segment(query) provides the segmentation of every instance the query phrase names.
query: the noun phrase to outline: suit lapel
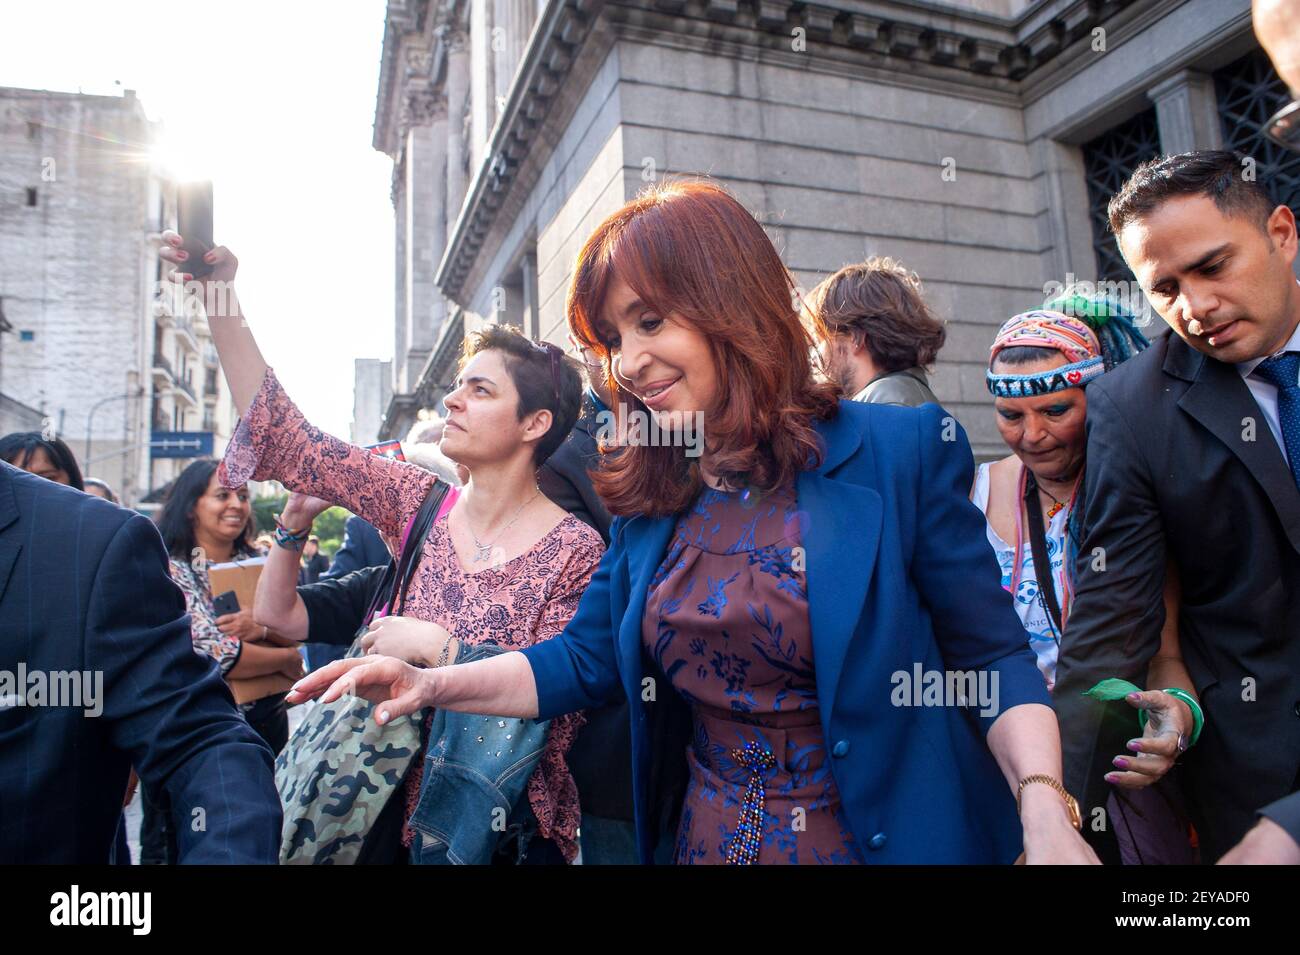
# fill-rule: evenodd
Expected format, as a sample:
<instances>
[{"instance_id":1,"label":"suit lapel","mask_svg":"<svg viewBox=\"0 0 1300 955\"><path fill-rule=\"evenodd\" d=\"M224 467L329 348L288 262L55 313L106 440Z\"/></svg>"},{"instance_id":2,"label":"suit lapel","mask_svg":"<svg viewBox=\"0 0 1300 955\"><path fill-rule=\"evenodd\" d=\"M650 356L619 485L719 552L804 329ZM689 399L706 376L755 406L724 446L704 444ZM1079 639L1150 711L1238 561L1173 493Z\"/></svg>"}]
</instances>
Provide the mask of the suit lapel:
<instances>
[{"instance_id":1,"label":"suit lapel","mask_svg":"<svg viewBox=\"0 0 1300 955\"><path fill-rule=\"evenodd\" d=\"M1201 359L1192 384L1178 402L1179 406L1218 438L1244 465L1263 489L1273 506L1293 547L1300 553L1300 493L1257 403L1236 368L1196 353ZM1245 418L1255 421L1255 440L1244 440ZM1173 348L1182 343L1171 343L1171 360Z\"/></svg>"},{"instance_id":2,"label":"suit lapel","mask_svg":"<svg viewBox=\"0 0 1300 955\"><path fill-rule=\"evenodd\" d=\"M883 519L883 498L871 487L833 478L835 471L862 447L862 435L844 411L851 403L842 400L840 412L830 421L815 422L826 449L821 465L814 471L800 473L798 484L801 519L801 536L807 559L807 584L818 696L823 725L829 727L844 662L874 573Z\"/></svg>"},{"instance_id":3,"label":"suit lapel","mask_svg":"<svg viewBox=\"0 0 1300 955\"><path fill-rule=\"evenodd\" d=\"M802 472L798 484L801 535L806 556L806 577L818 697L824 724L832 712L845 656L856 628L874 570L883 517L883 504L880 495L871 488L833 480L815 472Z\"/></svg>"}]
</instances>

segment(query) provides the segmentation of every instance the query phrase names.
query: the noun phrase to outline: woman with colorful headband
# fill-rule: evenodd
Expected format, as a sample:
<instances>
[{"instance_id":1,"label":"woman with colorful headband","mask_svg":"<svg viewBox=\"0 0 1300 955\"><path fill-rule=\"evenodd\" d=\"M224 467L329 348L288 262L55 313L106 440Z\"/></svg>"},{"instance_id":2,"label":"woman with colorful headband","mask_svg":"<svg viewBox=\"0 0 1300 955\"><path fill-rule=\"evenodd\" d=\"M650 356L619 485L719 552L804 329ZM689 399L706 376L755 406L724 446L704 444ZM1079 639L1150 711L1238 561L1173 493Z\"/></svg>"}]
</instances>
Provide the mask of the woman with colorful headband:
<instances>
[{"instance_id":1,"label":"woman with colorful headband","mask_svg":"<svg viewBox=\"0 0 1300 955\"><path fill-rule=\"evenodd\" d=\"M1068 626L1077 543L1081 536L1076 502L1085 467L1087 384L1148 345L1127 312L1114 298L1067 293L1045 308L1016 315L1002 326L993 344L986 382L994 398L997 426L1012 455L978 467L971 498L987 517L987 537L1001 566L1003 587L1010 591L1049 689L1053 687L1061 638ZM1150 667L1149 686L1172 687L1175 693L1157 690L1127 696L1147 719L1143 737L1130 743L1131 752L1116 757L1108 781L1126 790L1144 789L1160 780L1199 732L1198 705L1179 651L1177 628L1178 580L1171 566L1165 595L1166 619L1161 651ZM1135 818L1150 818L1161 810L1134 813L1131 795L1115 808L1128 861L1152 860L1150 832L1132 832Z\"/></svg>"}]
</instances>

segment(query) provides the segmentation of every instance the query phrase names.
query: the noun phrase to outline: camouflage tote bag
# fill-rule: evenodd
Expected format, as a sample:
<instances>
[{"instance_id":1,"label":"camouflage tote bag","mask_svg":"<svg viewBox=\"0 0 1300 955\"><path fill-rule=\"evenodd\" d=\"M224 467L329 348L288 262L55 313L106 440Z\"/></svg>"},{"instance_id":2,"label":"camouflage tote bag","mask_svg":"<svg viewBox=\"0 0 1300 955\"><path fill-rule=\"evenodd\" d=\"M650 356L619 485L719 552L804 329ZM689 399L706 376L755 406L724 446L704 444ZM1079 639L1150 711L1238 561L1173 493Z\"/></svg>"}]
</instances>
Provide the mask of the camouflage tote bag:
<instances>
[{"instance_id":1,"label":"camouflage tote bag","mask_svg":"<svg viewBox=\"0 0 1300 955\"><path fill-rule=\"evenodd\" d=\"M314 704L277 758L274 776L284 812L280 864L356 864L373 826L399 789L416 753L420 750L425 710L379 727L372 718L373 703L347 694L330 704ZM374 614L394 608L399 615L424 541L449 487L439 480L407 527L398 561L388 567L346 657L362 656L360 640Z\"/></svg>"},{"instance_id":2,"label":"camouflage tote bag","mask_svg":"<svg viewBox=\"0 0 1300 955\"><path fill-rule=\"evenodd\" d=\"M373 703L347 695L329 704L316 704L276 759L275 780L284 811L280 864L355 864L366 837L390 798L397 792L421 744L420 731L425 712L400 718L380 727L372 718ZM358 641L348 652L347 657L362 655Z\"/></svg>"}]
</instances>

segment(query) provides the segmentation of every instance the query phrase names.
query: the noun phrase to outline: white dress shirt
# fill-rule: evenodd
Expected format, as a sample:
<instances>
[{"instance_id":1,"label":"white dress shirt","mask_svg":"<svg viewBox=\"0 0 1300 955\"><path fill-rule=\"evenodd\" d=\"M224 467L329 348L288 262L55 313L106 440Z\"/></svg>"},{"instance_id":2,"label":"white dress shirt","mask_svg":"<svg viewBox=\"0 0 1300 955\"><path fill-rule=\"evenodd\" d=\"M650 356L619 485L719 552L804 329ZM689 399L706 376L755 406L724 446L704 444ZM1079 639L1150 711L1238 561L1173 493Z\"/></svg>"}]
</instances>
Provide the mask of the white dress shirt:
<instances>
[{"instance_id":1,"label":"white dress shirt","mask_svg":"<svg viewBox=\"0 0 1300 955\"><path fill-rule=\"evenodd\" d=\"M1260 408L1273 434L1285 460L1290 464L1281 430L1278 408L1277 387L1252 373L1270 355L1235 364ZM1300 352L1300 324L1297 325L1288 341L1276 354L1293 351Z\"/></svg>"}]
</instances>

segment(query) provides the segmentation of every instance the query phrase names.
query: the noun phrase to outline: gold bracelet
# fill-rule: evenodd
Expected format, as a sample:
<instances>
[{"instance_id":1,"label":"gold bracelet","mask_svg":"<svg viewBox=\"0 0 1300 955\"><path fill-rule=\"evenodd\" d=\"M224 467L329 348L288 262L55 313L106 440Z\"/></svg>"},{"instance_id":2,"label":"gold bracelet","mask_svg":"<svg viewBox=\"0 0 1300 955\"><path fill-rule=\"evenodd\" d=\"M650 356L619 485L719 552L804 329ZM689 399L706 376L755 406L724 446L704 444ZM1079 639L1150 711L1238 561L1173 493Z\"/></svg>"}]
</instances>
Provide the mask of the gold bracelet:
<instances>
[{"instance_id":1,"label":"gold bracelet","mask_svg":"<svg viewBox=\"0 0 1300 955\"><path fill-rule=\"evenodd\" d=\"M1020 780L1017 792L1017 811L1019 816L1021 809L1021 798L1024 788L1028 785L1034 783L1041 783L1049 786L1060 794L1066 804L1070 816L1070 820L1075 829L1081 831L1082 825L1081 816L1077 800L1071 796L1060 781L1047 774L1032 774Z\"/></svg>"}]
</instances>

